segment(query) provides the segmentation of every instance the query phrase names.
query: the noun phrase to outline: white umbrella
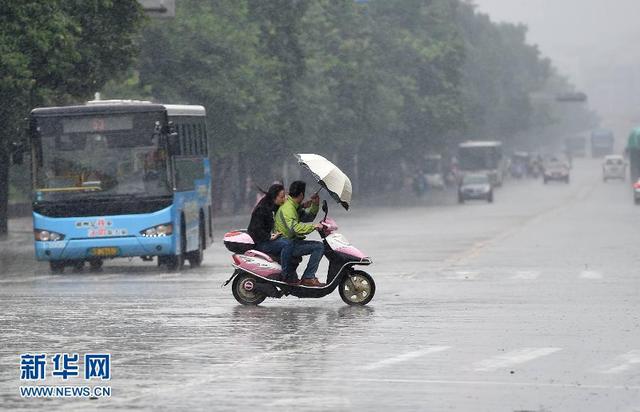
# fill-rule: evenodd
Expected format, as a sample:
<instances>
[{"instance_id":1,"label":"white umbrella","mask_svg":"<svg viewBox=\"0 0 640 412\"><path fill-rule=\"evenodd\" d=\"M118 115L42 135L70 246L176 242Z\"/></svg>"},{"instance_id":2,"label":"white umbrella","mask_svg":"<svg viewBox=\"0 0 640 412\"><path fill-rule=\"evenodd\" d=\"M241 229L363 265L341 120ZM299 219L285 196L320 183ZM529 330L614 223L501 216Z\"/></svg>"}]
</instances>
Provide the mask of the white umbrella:
<instances>
[{"instance_id":1,"label":"white umbrella","mask_svg":"<svg viewBox=\"0 0 640 412\"><path fill-rule=\"evenodd\" d=\"M297 154L298 163L308 169L313 175L318 183L327 190L332 197L346 209L348 210L352 194L352 187L350 179L336 166L331 162L322 156L314 154Z\"/></svg>"}]
</instances>

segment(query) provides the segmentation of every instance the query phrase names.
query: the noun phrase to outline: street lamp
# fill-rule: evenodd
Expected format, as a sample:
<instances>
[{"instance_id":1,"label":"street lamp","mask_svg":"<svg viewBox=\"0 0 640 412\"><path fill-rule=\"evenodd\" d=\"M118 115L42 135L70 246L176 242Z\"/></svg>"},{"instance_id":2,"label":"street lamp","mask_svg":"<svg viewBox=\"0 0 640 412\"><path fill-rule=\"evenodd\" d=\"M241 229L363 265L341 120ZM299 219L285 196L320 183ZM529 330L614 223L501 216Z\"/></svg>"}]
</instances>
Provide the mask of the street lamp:
<instances>
[{"instance_id":1,"label":"street lamp","mask_svg":"<svg viewBox=\"0 0 640 412\"><path fill-rule=\"evenodd\" d=\"M588 96L585 93L581 92L565 92L567 93L562 93L557 95L556 97L556 101L565 103L568 102L585 102L588 100Z\"/></svg>"},{"instance_id":2,"label":"street lamp","mask_svg":"<svg viewBox=\"0 0 640 412\"><path fill-rule=\"evenodd\" d=\"M150 17L159 18L175 18L175 0L138 0L146 14Z\"/></svg>"}]
</instances>

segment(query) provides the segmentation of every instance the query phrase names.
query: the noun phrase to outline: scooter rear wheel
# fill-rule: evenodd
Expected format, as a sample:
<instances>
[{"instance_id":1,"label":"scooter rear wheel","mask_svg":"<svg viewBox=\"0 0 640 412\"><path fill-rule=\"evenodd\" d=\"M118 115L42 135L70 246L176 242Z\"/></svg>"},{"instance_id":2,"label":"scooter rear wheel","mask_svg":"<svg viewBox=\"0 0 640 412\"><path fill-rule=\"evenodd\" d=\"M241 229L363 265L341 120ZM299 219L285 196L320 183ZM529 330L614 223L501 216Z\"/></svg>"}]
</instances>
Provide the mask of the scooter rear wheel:
<instances>
[{"instance_id":1,"label":"scooter rear wheel","mask_svg":"<svg viewBox=\"0 0 640 412\"><path fill-rule=\"evenodd\" d=\"M252 306L258 305L266 299L266 295L256 291L255 289L257 281L255 277L247 274L240 274L235 277L232 286L232 291L235 298L238 302L244 305Z\"/></svg>"},{"instance_id":2,"label":"scooter rear wheel","mask_svg":"<svg viewBox=\"0 0 640 412\"><path fill-rule=\"evenodd\" d=\"M359 305L363 306L367 304L371 301L375 294L376 287L373 278L367 273L363 271L355 270L343 278L339 286L339 292L342 299L347 305Z\"/></svg>"}]
</instances>

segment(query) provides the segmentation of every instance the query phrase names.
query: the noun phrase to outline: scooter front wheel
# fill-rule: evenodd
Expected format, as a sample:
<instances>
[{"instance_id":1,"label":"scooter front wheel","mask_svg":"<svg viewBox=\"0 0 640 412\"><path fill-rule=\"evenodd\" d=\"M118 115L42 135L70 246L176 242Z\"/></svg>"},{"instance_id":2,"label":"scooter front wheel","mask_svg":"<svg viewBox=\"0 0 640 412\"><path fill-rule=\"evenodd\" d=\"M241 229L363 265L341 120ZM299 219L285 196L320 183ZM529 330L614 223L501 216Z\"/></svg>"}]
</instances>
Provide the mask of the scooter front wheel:
<instances>
[{"instance_id":1,"label":"scooter front wheel","mask_svg":"<svg viewBox=\"0 0 640 412\"><path fill-rule=\"evenodd\" d=\"M266 299L266 295L257 291L256 288L257 281L255 277L247 274L240 274L235 277L232 286L232 291L235 298L241 304L250 306L253 305L258 305Z\"/></svg>"},{"instance_id":2,"label":"scooter front wheel","mask_svg":"<svg viewBox=\"0 0 640 412\"><path fill-rule=\"evenodd\" d=\"M355 270L343 278L339 286L339 292L342 299L347 305L366 305L371 301L375 294L376 287L373 278L367 273L363 271Z\"/></svg>"}]
</instances>

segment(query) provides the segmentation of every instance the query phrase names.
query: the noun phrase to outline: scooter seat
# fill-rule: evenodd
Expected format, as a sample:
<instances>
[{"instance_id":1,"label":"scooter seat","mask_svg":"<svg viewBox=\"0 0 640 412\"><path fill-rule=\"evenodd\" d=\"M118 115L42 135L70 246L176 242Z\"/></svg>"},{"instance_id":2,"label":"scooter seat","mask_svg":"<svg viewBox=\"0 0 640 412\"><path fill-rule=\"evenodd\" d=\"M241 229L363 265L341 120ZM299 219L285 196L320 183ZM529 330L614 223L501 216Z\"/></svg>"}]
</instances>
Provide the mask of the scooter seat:
<instances>
[{"instance_id":1,"label":"scooter seat","mask_svg":"<svg viewBox=\"0 0 640 412\"><path fill-rule=\"evenodd\" d=\"M267 254L263 252L252 249L244 253L246 256L250 256L257 257L267 260L269 262L275 262L275 261L272 257Z\"/></svg>"}]
</instances>

